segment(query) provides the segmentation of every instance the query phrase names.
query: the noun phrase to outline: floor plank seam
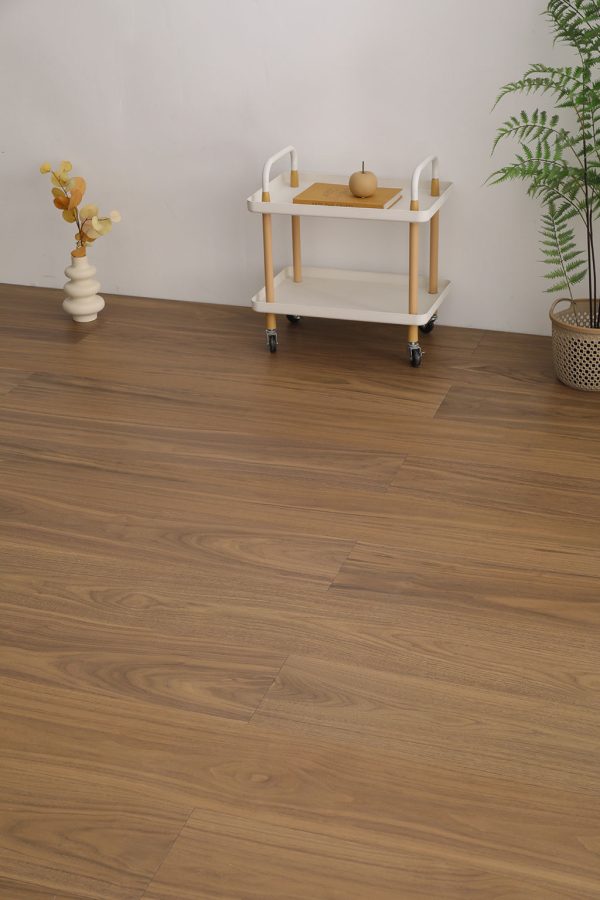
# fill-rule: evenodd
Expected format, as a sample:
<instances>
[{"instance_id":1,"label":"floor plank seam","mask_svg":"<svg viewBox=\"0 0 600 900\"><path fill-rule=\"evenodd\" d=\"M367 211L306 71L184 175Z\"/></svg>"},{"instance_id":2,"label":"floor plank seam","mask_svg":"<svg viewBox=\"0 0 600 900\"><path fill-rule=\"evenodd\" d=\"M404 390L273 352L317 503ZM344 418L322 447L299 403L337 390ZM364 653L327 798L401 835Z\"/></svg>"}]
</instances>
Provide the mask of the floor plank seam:
<instances>
[{"instance_id":1,"label":"floor plank seam","mask_svg":"<svg viewBox=\"0 0 600 900\"><path fill-rule=\"evenodd\" d=\"M192 807L181 827L170 844L163 857L160 861L154 872L149 878L138 899L138 900L142 900L152 886L153 883L156 879L161 869L166 862L179 838L188 824L197 807Z\"/></svg>"},{"instance_id":2,"label":"floor plank seam","mask_svg":"<svg viewBox=\"0 0 600 900\"><path fill-rule=\"evenodd\" d=\"M4 398L13 396L15 392L24 386L36 373L34 372L20 374L17 378L16 383L10 386L7 390L0 393L0 408L3 404Z\"/></svg>"},{"instance_id":3,"label":"floor plank seam","mask_svg":"<svg viewBox=\"0 0 600 900\"><path fill-rule=\"evenodd\" d=\"M472 350L472 354L479 350L482 343L484 339L486 332L485 330L481 330L479 339L478 340Z\"/></svg>"},{"instance_id":4,"label":"floor plank seam","mask_svg":"<svg viewBox=\"0 0 600 900\"><path fill-rule=\"evenodd\" d=\"M447 399L449 394L457 385L453 380L444 393L443 397L440 400L432 416L432 421L436 420L437 417L441 408ZM469 359L470 361L479 349L485 335L485 331L482 331L479 338L469 353Z\"/></svg>"},{"instance_id":5,"label":"floor plank seam","mask_svg":"<svg viewBox=\"0 0 600 900\"><path fill-rule=\"evenodd\" d=\"M325 592L326 594L332 591L336 587L336 583L341 575L342 571L347 565L358 546L364 543L364 539L358 538L353 541L351 548L339 566L336 573L330 581ZM391 487L389 487L383 493L388 494Z\"/></svg>"},{"instance_id":6,"label":"floor plank seam","mask_svg":"<svg viewBox=\"0 0 600 900\"><path fill-rule=\"evenodd\" d=\"M450 392L456 385L454 383L450 383L444 392L431 416L432 423L436 418L442 406L445 402Z\"/></svg>"},{"instance_id":7,"label":"floor plank seam","mask_svg":"<svg viewBox=\"0 0 600 900\"><path fill-rule=\"evenodd\" d=\"M360 542L360 539L356 539L350 542L352 545L345 556L341 561L336 571L327 586L325 593L328 593L339 577L341 572L354 552L357 546ZM387 491L382 492L386 493Z\"/></svg>"},{"instance_id":8,"label":"floor plank seam","mask_svg":"<svg viewBox=\"0 0 600 900\"><path fill-rule=\"evenodd\" d=\"M387 482L384 489L383 493L389 494L390 490L394 485L394 483L398 477L401 470L405 465L409 456L405 455L393 474Z\"/></svg>"},{"instance_id":9,"label":"floor plank seam","mask_svg":"<svg viewBox=\"0 0 600 900\"><path fill-rule=\"evenodd\" d=\"M291 655L292 654L287 654L273 679L271 683L267 688L259 702L248 720L246 724L250 725L256 715L264 704L271 690L279 678Z\"/></svg>"}]
</instances>

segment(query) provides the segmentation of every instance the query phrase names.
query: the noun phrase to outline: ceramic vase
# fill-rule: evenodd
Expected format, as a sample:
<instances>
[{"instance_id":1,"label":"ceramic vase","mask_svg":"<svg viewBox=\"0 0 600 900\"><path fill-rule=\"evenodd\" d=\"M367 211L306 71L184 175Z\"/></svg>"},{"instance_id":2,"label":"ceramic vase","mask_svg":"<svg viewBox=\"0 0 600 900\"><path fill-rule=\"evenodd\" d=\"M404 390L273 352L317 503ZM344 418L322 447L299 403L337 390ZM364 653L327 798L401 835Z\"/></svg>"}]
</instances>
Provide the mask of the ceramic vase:
<instances>
[{"instance_id":1,"label":"ceramic vase","mask_svg":"<svg viewBox=\"0 0 600 900\"><path fill-rule=\"evenodd\" d=\"M87 256L78 257L71 255L71 264L65 270L65 274L69 279L64 287L66 298L63 302L63 309L77 322L83 323L95 320L98 313L105 307L105 300L97 293L101 285L94 277L97 269L89 263Z\"/></svg>"}]
</instances>

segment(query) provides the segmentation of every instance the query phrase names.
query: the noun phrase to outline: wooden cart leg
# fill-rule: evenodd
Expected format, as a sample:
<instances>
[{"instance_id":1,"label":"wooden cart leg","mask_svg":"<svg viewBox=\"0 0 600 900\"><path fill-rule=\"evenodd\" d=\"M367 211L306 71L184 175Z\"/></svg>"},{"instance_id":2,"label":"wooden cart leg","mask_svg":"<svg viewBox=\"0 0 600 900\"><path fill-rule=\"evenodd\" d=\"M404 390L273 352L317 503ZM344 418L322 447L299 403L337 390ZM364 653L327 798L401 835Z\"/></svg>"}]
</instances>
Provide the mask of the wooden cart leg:
<instances>
[{"instance_id":1,"label":"wooden cart leg","mask_svg":"<svg viewBox=\"0 0 600 900\"><path fill-rule=\"evenodd\" d=\"M294 283L298 284L302 282L301 238L300 216L292 215L291 219L292 225L292 239L293 261L293 277ZM297 314L288 314L287 319L293 325L297 325L301 320L301 316Z\"/></svg>"},{"instance_id":2,"label":"wooden cart leg","mask_svg":"<svg viewBox=\"0 0 600 900\"><path fill-rule=\"evenodd\" d=\"M301 239L300 220L300 216L292 216L292 237L293 259L294 283L302 283Z\"/></svg>"},{"instance_id":3,"label":"wooden cart leg","mask_svg":"<svg viewBox=\"0 0 600 900\"><path fill-rule=\"evenodd\" d=\"M430 254L429 277L429 294L437 294L439 287L439 212L432 217L430 224ZM440 197L440 184L438 178L433 178L431 184L431 196L436 197Z\"/></svg>"},{"instance_id":4,"label":"wooden cart leg","mask_svg":"<svg viewBox=\"0 0 600 900\"><path fill-rule=\"evenodd\" d=\"M263 241L266 301L269 303L275 303L275 294L273 260L272 237L272 219L270 214L263 214ZM266 331L267 347L271 352L275 352L277 348L277 325L275 313L266 313Z\"/></svg>"},{"instance_id":5,"label":"wooden cart leg","mask_svg":"<svg viewBox=\"0 0 600 900\"><path fill-rule=\"evenodd\" d=\"M409 315L417 315L419 310L418 298L419 284L419 223L410 223L409 228ZM420 364L421 352L418 342L419 333L418 326L410 324L408 328L408 342L409 356L412 365ZM411 201L411 210L416 212L419 208L418 201Z\"/></svg>"},{"instance_id":6,"label":"wooden cart leg","mask_svg":"<svg viewBox=\"0 0 600 900\"><path fill-rule=\"evenodd\" d=\"M416 223L411 223L409 227L409 313L412 315L418 315L419 259L419 225ZM409 341L418 341L418 326L414 325L409 325Z\"/></svg>"}]
</instances>

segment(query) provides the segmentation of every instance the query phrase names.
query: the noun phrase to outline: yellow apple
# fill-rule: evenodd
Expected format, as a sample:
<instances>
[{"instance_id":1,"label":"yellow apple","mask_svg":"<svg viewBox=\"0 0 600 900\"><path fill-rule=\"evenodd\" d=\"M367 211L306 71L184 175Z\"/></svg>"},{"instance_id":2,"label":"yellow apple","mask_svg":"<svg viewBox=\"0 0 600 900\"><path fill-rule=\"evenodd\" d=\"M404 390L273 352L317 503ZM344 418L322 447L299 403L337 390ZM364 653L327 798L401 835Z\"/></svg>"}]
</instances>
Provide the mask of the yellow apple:
<instances>
[{"instance_id":1,"label":"yellow apple","mask_svg":"<svg viewBox=\"0 0 600 900\"><path fill-rule=\"evenodd\" d=\"M358 198L368 198L374 195L378 184L377 179L374 173L370 171L365 171L363 162L361 171L355 172L351 177L349 181L349 188L352 194Z\"/></svg>"}]
</instances>

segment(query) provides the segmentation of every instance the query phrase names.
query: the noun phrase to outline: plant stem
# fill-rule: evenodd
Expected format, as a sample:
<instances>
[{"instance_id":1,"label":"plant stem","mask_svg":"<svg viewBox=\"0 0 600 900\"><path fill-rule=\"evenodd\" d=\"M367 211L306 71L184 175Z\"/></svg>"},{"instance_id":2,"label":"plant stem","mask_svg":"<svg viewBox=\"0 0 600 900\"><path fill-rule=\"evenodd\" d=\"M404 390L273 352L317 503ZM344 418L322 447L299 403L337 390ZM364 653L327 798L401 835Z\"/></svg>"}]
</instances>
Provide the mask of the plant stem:
<instances>
[{"instance_id":1,"label":"plant stem","mask_svg":"<svg viewBox=\"0 0 600 900\"><path fill-rule=\"evenodd\" d=\"M599 327L598 322L598 309L597 282L597 272L594 239L594 234L593 211L590 212L590 240L591 256L593 276L593 320L592 327Z\"/></svg>"},{"instance_id":2,"label":"plant stem","mask_svg":"<svg viewBox=\"0 0 600 900\"><path fill-rule=\"evenodd\" d=\"M593 280L592 267L593 233L591 221L591 214L589 196L588 165L587 140L585 109L586 100L584 94L584 99L582 102L582 116L580 119L580 125L582 129L583 145L584 175L585 200L586 216L587 249L588 267L588 285L589 311L590 327L594 327L595 319L595 302L593 298Z\"/></svg>"},{"instance_id":3,"label":"plant stem","mask_svg":"<svg viewBox=\"0 0 600 900\"><path fill-rule=\"evenodd\" d=\"M565 281L570 295L571 302L574 303L574 300L572 287L567 270L557 230L557 226L555 216L555 211L552 205L549 210L556 246L560 258L559 261L564 274Z\"/></svg>"},{"instance_id":4,"label":"plant stem","mask_svg":"<svg viewBox=\"0 0 600 900\"><path fill-rule=\"evenodd\" d=\"M75 207L74 212L75 216L75 220L77 225L80 237L80 241L76 239L77 246L83 246L81 239L82 234L78 211L77 207ZM69 195L63 184L60 181L58 174L52 170L52 174L54 175L58 182L61 189L66 197L70 199Z\"/></svg>"}]
</instances>

